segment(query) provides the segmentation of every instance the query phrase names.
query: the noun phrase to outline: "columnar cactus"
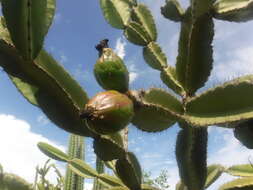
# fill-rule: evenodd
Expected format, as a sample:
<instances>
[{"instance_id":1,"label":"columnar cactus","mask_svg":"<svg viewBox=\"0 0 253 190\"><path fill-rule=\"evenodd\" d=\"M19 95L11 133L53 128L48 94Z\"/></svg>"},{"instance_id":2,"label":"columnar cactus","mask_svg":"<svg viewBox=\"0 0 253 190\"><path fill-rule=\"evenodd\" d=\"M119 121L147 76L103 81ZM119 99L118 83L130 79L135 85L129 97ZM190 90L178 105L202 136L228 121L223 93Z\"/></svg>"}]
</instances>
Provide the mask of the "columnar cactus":
<instances>
[{"instance_id":1,"label":"columnar cactus","mask_svg":"<svg viewBox=\"0 0 253 190\"><path fill-rule=\"evenodd\" d=\"M97 157L96 160L96 169L98 174L104 173L104 164L102 160ZM100 181L96 178L93 183L93 190L103 190L103 187L101 183L98 182Z\"/></svg>"},{"instance_id":2,"label":"columnar cactus","mask_svg":"<svg viewBox=\"0 0 253 190\"><path fill-rule=\"evenodd\" d=\"M167 0L161 11L164 17L174 22L179 22L181 26L178 47L178 54L175 66L169 65L165 54L157 42L158 32L151 12L147 6L139 3L135 0L100 0L100 5L105 18L112 27L123 30L123 34L129 42L142 47L144 59L149 66L159 71L161 79L173 92L163 89L153 88L146 90L132 91L128 85L128 72L122 60L108 47L107 40L102 41L97 47L99 51L99 58L95 66L94 71L97 81L106 91L94 96L102 101L89 100L87 94L80 86L42 47L44 38L50 26L54 14L55 4L54 0L41 0L37 2L30 0L17 1L13 0L2 0L3 16L0 28L0 64L18 89L29 102L38 107L57 125L67 131L82 136L94 138L94 150L98 157L106 163L115 172L115 176L100 174L79 159L73 159L64 153L46 144L39 144L42 150L51 157L68 163L72 171L83 177L95 178L115 190L136 190L155 189L141 184L142 178L141 167L135 155L127 150L118 131L124 128L130 122L142 131L151 132L159 132L167 129L178 123L181 129L178 135L176 146L176 154L181 180L178 189L203 190L213 181L209 174L219 175L218 169L214 167L208 168L206 160L207 143L208 135L207 127L212 125L233 128L236 137L248 148L252 148L251 122L253 118L253 75L243 76L197 94L197 90L204 86L211 73L213 65L213 53L212 42L214 34L214 19L236 22L245 22L253 19L253 0L215 0L191 0L189 6L184 10L177 0ZM236 180L221 188L221 190L236 189L251 189L253 186L251 177ZM112 93L116 96L106 96ZM117 130L110 130L116 126Z\"/></svg>"},{"instance_id":3,"label":"columnar cactus","mask_svg":"<svg viewBox=\"0 0 253 190\"><path fill-rule=\"evenodd\" d=\"M85 152L84 143L84 137L78 136L79 135L70 134L69 138L67 154L58 149L57 148L50 145L42 142L38 143L38 148L45 154L51 158L60 161L69 163L68 162L73 159L77 159L84 160L84 150ZM84 177L82 177L76 174L70 169L70 165L68 164L67 163L66 169L66 173L64 183L64 190L82 190L84 187Z\"/></svg>"},{"instance_id":4,"label":"columnar cactus","mask_svg":"<svg viewBox=\"0 0 253 190\"><path fill-rule=\"evenodd\" d=\"M83 137L71 134L69 138L69 142L68 153L69 158L72 159L76 158L84 160L84 139ZM65 174L64 190L83 190L84 186L84 178L79 176L76 174L67 166L66 175Z\"/></svg>"}]
</instances>

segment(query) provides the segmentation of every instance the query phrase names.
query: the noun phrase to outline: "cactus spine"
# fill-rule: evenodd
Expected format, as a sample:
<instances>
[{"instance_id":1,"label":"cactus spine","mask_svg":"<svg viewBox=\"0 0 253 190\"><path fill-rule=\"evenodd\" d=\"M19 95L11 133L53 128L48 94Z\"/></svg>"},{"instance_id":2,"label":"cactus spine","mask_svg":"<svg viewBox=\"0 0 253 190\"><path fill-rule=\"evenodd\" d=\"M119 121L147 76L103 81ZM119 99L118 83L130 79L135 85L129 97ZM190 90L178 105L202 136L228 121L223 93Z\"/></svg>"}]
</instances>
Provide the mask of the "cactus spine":
<instances>
[{"instance_id":1,"label":"cactus spine","mask_svg":"<svg viewBox=\"0 0 253 190\"><path fill-rule=\"evenodd\" d=\"M84 160L84 139L83 137L72 134L70 134L69 141L68 154L71 159L76 158ZM79 176L71 171L68 165L67 168L65 180L64 190L83 190L84 184L84 178Z\"/></svg>"}]
</instances>

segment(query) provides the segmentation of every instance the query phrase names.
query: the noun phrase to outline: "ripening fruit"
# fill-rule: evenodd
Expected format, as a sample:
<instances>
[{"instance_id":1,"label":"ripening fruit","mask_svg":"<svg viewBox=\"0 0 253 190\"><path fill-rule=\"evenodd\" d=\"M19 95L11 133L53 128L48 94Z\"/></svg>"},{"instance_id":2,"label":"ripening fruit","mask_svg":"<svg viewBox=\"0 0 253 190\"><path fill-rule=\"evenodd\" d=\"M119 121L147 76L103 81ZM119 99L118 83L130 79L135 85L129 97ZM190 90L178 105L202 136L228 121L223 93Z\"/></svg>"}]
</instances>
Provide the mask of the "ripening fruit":
<instances>
[{"instance_id":1,"label":"ripening fruit","mask_svg":"<svg viewBox=\"0 0 253 190\"><path fill-rule=\"evenodd\" d=\"M121 58L115 54L111 48L108 48L108 43L107 45L108 40L102 40L99 45L96 46L100 56L96 63L94 67L94 74L99 85L106 90L116 90L123 93L127 91L128 90L129 82L129 75L128 71Z\"/></svg>"},{"instance_id":2,"label":"ripening fruit","mask_svg":"<svg viewBox=\"0 0 253 190\"><path fill-rule=\"evenodd\" d=\"M99 134L107 134L114 133L122 129L128 125L132 118L134 113L133 108L133 102L125 95L113 90L108 91L99 93L95 96L86 104L85 108L81 114L81 118L85 118L87 122L88 127L95 132Z\"/></svg>"}]
</instances>

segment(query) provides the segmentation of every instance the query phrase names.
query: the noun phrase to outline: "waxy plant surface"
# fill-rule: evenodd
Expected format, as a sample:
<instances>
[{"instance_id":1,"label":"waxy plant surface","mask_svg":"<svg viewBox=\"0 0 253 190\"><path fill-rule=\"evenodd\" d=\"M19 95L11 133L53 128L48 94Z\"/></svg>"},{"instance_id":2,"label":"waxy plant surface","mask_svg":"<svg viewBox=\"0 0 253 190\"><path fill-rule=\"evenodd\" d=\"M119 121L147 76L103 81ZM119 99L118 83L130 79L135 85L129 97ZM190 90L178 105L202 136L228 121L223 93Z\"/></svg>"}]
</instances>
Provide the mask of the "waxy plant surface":
<instances>
[{"instance_id":1,"label":"waxy plant surface","mask_svg":"<svg viewBox=\"0 0 253 190\"><path fill-rule=\"evenodd\" d=\"M45 44L46 49L63 65L86 90L91 97L102 90L98 85L93 74L93 68L97 58L96 43L102 39L106 38L110 39L110 47L123 59L130 73L130 85L131 89L147 88L151 86L167 88L160 82L159 73L147 66L144 62L141 49L127 42L122 35L122 31L111 28L103 18L98 2L93 0L77 0L76 3L57 1L57 12L52 27L47 36ZM44 162L48 158L36 148L36 144L40 141L47 142L66 151L68 134L51 123L38 108L32 106L22 97L4 72L0 72L0 87L1 91L0 108L0 147L1 153L0 162L8 172L12 172L23 177L29 181L33 182L35 171L35 166ZM253 35L248 35L253 33L253 21L239 24L228 22L222 22L215 20L214 51L214 68L205 88L207 88L242 75L253 73L252 61L253 57ZM178 126L169 129L161 133L150 134L139 131L130 125L129 144L129 149L136 154L144 170L151 171L154 177L160 173L160 169L168 169L170 189L173 189L179 178L174 152L176 135L179 130ZM245 148L233 137L232 130L209 127L208 164L217 163L227 166L246 163L250 160L253 162L253 151ZM164 0L141 0L150 7L155 18L159 35L158 41L166 53L170 64L174 65L177 52L177 43L179 32L179 24L167 21L160 13L160 7L164 4ZM93 152L91 139L86 138L86 159L89 164L95 165L95 156ZM219 185L233 178L225 174L208 189L212 190L216 189ZM57 163L63 173L65 167L62 163ZM92 186L91 181L86 181L86 189ZM186 0L180 2L186 7Z\"/></svg>"}]
</instances>

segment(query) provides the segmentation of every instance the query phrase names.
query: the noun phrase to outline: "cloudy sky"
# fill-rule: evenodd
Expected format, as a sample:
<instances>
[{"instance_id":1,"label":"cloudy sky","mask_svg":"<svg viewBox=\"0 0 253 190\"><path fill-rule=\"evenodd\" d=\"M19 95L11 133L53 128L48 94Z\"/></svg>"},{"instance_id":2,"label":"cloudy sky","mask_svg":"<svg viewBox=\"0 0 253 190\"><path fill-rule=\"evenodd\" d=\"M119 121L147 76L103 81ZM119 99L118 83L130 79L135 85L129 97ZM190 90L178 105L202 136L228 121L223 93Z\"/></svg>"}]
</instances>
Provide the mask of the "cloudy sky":
<instances>
[{"instance_id":1,"label":"cloudy sky","mask_svg":"<svg viewBox=\"0 0 253 190\"><path fill-rule=\"evenodd\" d=\"M111 28L106 22L103 17L97 0L76 0L75 3L68 1L57 1L57 10L53 25L46 38L45 47L72 75L82 86L91 97L102 90L97 84L93 75L93 67L97 58L97 53L94 47L100 40L106 38L110 39L110 45L124 60L130 72L131 89L146 89L151 86L166 88L160 81L158 72L151 69L143 61L141 48L131 44L124 39L122 31ZM15 173L32 182L34 178L36 164L42 164L48 159L36 147L37 142L42 141L50 143L65 151L69 134L58 128L47 119L39 109L29 104L17 91L4 72L0 71L0 86L1 92L0 97L0 162L6 171ZM253 27L253 22L249 22L240 24L221 21L215 21L214 56L214 68L207 83L207 88L242 75L253 73ZM144 170L151 171L154 178L163 169L168 169L170 190L172 190L179 179L175 157L175 141L179 128L175 126L161 133L150 134L141 132L134 127L130 125L129 147L138 157ZM209 132L208 164L217 163L229 166L234 164L247 163L250 158L253 162L253 152L243 147L233 136L232 131L211 126ZM156 21L159 35L158 41L167 55L169 64L174 65L177 53L177 43L180 25L165 19L160 14L160 7L164 4L164 0L141 0L150 7ZM92 140L86 137L86 160L94 167L95 157L92 148ZM231 179L229 176L223 175L209 190L214 190L224 182ZM64 165L57 163L60 169L64 172ZM187 6L187 1L181 1L183 7ZM85 187L90 188L90 180ZM52 181L54 176L50 175Z\"/></svg>"}]
</instances>

